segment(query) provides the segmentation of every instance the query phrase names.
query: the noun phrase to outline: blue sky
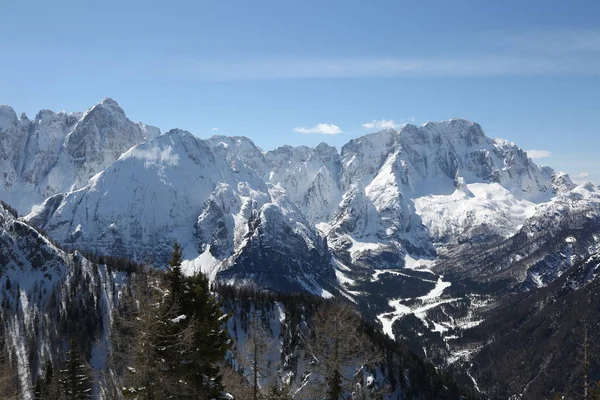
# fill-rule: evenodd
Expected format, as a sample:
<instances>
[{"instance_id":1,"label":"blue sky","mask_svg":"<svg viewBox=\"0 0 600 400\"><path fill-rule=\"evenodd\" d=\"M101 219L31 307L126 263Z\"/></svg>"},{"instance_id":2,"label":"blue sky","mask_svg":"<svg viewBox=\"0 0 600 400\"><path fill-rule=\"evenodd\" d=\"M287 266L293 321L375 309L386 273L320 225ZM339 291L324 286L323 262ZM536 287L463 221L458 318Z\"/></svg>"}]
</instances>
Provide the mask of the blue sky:
<instances>
[{"instance_id":1,"label":"blue sky","mask_svg":"<svg viewBox=\"0 0 600 400\"><path fill-rule=\"evenodd\" d=\"M215 133L248 136L266 150L282 145L316 145L323 140L339 147L350 139L386 126L460 117L479 122L489 136L509 139L540 158L535 161L568 171L576 180L590 179L600 184L600 2L596 1L332 1L172 1L166 2L130 1L26 1L3 1L0 11L0 101L32 116L41 108L72 111L84 110L108 95L118 101L131 119L159 126L163 131L177 126L205 138Z\"/></svg>"}]
</instances>

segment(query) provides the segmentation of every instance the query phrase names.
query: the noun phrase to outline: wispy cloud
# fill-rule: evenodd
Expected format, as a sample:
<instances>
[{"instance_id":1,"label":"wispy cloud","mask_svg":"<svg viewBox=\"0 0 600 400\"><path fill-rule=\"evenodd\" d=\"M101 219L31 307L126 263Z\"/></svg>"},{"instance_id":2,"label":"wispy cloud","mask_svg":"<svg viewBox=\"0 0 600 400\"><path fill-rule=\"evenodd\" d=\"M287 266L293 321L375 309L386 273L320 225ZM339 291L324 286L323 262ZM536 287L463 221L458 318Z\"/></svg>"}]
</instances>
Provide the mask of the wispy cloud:
<instances>
[{"instance_id":1,"label":"wispy cloud","mask_svg":"<svg viewBox=\"0 0 600 400\"><path fill-rule=\"evenodd\" d=\"M513 51L533 51L537 53L553 54L558 53L596 53L600 52L600 30L582 29L555 29L551 30L534 30L517 33L497 32L491 35L486 35L485 42Z\"/></svg>"},{"instance_id":2,"label":"wispy cloud","mask_svg":"<svg viewBox=\"0 0 600 400\"><path fill-rule=\"evenodd\" d=\"M572 179L576 184L580 184L590 180L592 180L592 179L589 172L582 172L575 174L571 175Z\"/></svg>"},{"instance_id":3,"label":"wispy cloud","mask_svg":"<svg viewBox=\"0 0 600 400\"><path fill-rule=\"evenodd\" d=\"M212 130L214 132L218 132L219 131L218 127L213 127Z\"/></svg>"},{"instance_id":4,"label":"wispy cloud","mask_svg":"<svg viewBox=\"0 0 600 400\"><path fill-rule=\"evenodd\" d=\"M524 32L518 34L502 32L480 35L476 49L466 47L449 55L440 49L432 49L431 56L398 56L394 54L371 56L320 58L309 57L301 58L251 58L242 60L235 58L208 61L190 60L175 60L161 72L170 75L207 81L267 80L278 79L347 78L382 77L476 77L513 75L600 75L600 30L547 30Z\"/></svg>"},{"instance_id":5,"label":"wispy cloud","mask_svg":"<svg viewBox=\"0 0 600 400\"><path fill-rule=\"evenodd\" d=\"M531 159L538 159L547 158L552 156L551 152L546 150L532 149L533 150L528 150L526 151L528 155Z\"/></svg>"},{"instance_id":6,"label":"wispy cloud","mask_svg":"<svg viewBox=\"0 0 600 400\"><path fill-rule=\"evenodd\" d=\"M343 133L339 126L332 124L320 123L310 128L302 127L298 127L293 129L293 131L304 134L317 134L334 135Z\"/></svg>"},{"instance_id":7,"label":"wispy cloud","mask_svg":"<svg viewBox=\"0 0 600 400\"><path fill-rule=\"evenodd\" d=\"M363 128L368 129L393 129L397 128L401 126L401 124L393 120L386 120L382 119L384 120L373 120L370 122L365 123L361 125Z\"/></svg>"}]
</instances>

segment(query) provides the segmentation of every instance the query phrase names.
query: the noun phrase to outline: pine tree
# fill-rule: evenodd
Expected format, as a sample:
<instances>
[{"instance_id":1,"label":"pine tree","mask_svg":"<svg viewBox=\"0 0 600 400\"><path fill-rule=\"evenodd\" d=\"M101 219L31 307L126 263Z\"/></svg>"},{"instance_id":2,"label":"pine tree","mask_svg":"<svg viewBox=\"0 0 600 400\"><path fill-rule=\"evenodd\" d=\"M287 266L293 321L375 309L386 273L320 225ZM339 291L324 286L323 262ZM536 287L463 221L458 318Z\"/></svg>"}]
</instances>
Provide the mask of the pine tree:
<instances>
[{"instance_id":1,"label":"pine tree","mask_svg":"<svg viewBox=\"0 0 600 400\"><path fill-rule=\"evenodd\" d=\"M218 303L209 290L208 280L202 275L187 278L181 272L181 247L176 243L173 247L173 253L163 281L149 272L137 274L135 287L131 297L133 301L127 306L123 303L124 318L120 318L116 325L115 334L122 336L113 338L115 344L123 343L113 357L116 368L124 373L123 385L125 397L141 399L183 398L198 399L209 399L218 398L222 390L221 380L217 364L225 358L229 340L226 332L222 327L226 321ZM132 349L127 348L127 340L134 344Z\"/></svg>"},{"instance_id":2,"label":"pine tree","mask_svg":"<svg viewBox=\"0 0 600 400\"><path fill-rule=\"evenodd\" d=\"M207 278L200 274L195 276L183 278L183 290L175 318L168 322L178 331L178 339L176 357L173 363L175 374L181 378L196 399L213 398L218 397L222 389L221 378L219 372L218 364L225 356L230 342L226 331L223 327L227 317L223 315L219 304L210 292Z\"/></svg>"},{"instance_id":3,"label":"pine tree","mask_svg":"<svg viewBox=\"0 0 600 400\"><path fill-rule=\"evenodd\" d=\"M60 375L59 384L62 392L67 400L82 400L91 398L91 380L89 368L79 350L75 339L71 339L65 362L64 369L60 370Z\"/></svg>"},{"instance_id":4,"label":"pine tree","mask_svg":"<svg viewBox=\"0 0 600 400\"><path fill-rule=\"evenodd\" d=\"M112 349L110 360L111 368L123 377L120 386L124 398L132 398L138 400L151 400L168 398L177 393L177 377L169 376L166 355L166 348L162 345L165 341L165 321L172 317L172 313L168 312L161 303L164 299L164 292L160 285L160 280L156 271L147 268L133 275L130 290L125 292L119 306L119 312L116 317L111 339Z\"/></svg>"},{"instance_id":5,"label":"pine tree","mask_svg":"<svg viewBox=\"0 0 600 400\"><path fill-rule=\"evenodd\" d=\"M43 375L39 377L36 383L34 391L34 400L54 400L63 399L65 394L61 392L59 385L58 378L54 372L52 364L49 360L46 363L45 370Z\"/></svg>"},{"instance_id":6,"label":"pine tree","mask_svg":"<svg viewBox=\"0 0 600 400\"><path fill-rule=\"evenodd\" d=\"M178 242L175 242L173 246L173 251L169 263L168 272L169 288L172 295L174 301L177 302L179 301L183 291L183 285L184 277L181 268L182 258L181 247Z\"/></svg>"}]
</instances>

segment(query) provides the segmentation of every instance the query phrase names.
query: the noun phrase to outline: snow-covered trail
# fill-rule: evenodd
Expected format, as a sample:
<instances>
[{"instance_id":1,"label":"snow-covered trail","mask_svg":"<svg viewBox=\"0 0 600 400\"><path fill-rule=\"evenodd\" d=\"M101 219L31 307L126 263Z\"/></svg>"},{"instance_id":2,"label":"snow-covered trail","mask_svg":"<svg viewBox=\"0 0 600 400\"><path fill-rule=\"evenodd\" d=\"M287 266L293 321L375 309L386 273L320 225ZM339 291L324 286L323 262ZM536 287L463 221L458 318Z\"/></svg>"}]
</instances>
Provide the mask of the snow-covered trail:
<instances>
[{"instance_id":1,"label":"snow-covered trail","mask_svg":"<svg viewBox=\"0 0 600 400\"><path fill-rule=\"evenodd\" d=\"M423 296L417 298L420 300L430 300L439 298L443 293L445 289L451 286L451 282L445 281L443 280L444 276L439 274L437 282L436 280L436 285L430 292Z\"/></svg>"},{"instance_id":2,"label":"snow-covered trail","mask_svg":"<svg viewBox=\"0 0 600 400\"><path fill-rule=\"evenodd\" d=\"M435 287L426 294L415 298L401 298L390 300L388 304L395 311L379 314L377 317L382 324L383 328L383 332L394 340L394 336L392 327L395 322L402 317L409 314L413 314L426 323L425 317L427 311L440 305L459 300L454 298L444 299L440 299L446 288L451 287L451 282L445 281L443 275L438 275L429 269L424 265L420 266L416 264L418 260L411 260L410 266L405 268L418 271L426 271L438 277L436 281L405 274L399 271L394 271L393 274L404 276L428 282L435 282ZM374 280L379 279L381 274L390 272L390 270L376 271L373 275ZM415 301L413 300L419 300L418 305L411 306L403 303Z\"/></svg>"}]
</instances>

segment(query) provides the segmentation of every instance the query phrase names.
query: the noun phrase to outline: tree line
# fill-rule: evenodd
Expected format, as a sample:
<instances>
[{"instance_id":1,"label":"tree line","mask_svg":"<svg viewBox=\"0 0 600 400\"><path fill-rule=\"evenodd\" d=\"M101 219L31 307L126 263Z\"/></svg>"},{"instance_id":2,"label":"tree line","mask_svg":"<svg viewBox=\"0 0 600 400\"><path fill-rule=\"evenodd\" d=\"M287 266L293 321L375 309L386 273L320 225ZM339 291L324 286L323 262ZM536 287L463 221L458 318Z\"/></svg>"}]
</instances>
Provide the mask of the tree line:
<instances>
[{"instance_id":1,"label":"tree line","mask_svg":"<svg viewBox=\"0 0 600 400\"><path fill-rule=\"evenodd\" d=\"M311 399L379 399L392 394L397 398L462 399L478 398L476 394L458 386L450 374L439 373L432 364L423 361L401 343L393 341L362 319L350 305L305 294L281 294L220 285L211 286L204 275L185 276L181 269L181 247L176 243L165 271L106 257L95 261L118 261L119 268L127 272L127 282L121 288L118 302L113 310L110 338L104 350L107 355L105 363L99 370L90 367L90 345L75 331L67 341L67 351L62 359L46 362L34 384L34 399L73 400L97 398L147 400L178 399L245 399L260 400ZM0 391L4 398L21 398L23 393L12 353L4 351L0 361ZM275 335L265 315L280 303L285 305L285 330ZM289 373L295 367L299 375L294 385ZM237 334L230 338L227 328L228 320ZM0 342L2 349L9 350L5 342ZM234 339L244 336L243 344ZM92 307L88 312L100 312Z\"/></svg>"}]
</instances>

